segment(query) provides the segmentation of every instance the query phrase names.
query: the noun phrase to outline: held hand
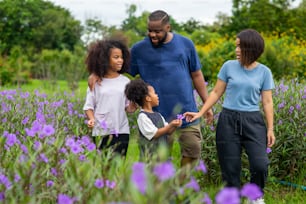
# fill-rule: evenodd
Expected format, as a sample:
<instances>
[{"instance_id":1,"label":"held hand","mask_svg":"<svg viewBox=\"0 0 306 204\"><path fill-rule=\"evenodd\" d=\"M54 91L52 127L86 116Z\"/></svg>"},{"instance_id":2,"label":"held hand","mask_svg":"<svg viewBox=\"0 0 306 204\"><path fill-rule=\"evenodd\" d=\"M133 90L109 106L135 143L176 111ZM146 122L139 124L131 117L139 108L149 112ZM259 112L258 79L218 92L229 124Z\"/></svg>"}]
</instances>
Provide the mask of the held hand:
<instances>
[{"instance_id":1,"label":"held hand","mask_svg":"<svg viewBox=\"0 0 306 204\"><path fill-rule=\"evenodd\" d=\"M274 145L275 141L274 131L272 130L268 130L267 135L267 145L268 147L272 147Z\"/></svg>"},{"instance_id":2,"label":"held hand","mask_svg":"<svg viewBox=\"0 0 306 204\"><path fill-rule=\"evenodd\" d=\"M182 124L182 120L180 119L174 119L176 120L172 120L170 123L171 126L176 127L180 127Z\"/></svg>"},{"instance_id":3,"label":"held hand","mask_svg":"<svg viewBox=\"0 0 306 204\"><path fill-rule=\"evenodd\" d=\"M204 117L207 124L211 124L212 123L214 118L212 109L209 109L205 115L204 113Z\"/></svg>"},{"instance_id":4,"label":"held hand","mask_svg":"<svg viewBox=\"0 0 306 204\"><path fill-rule=\"evenodd\" d=\"M88 78L88 85L91 91L93 91L95 87L94 88L96 81L100 86L101 84L101 80L102 82L101 78L96 75L92 73Z\"/></svg>"},{"instance_id":5,"label":"held hand","mask_svg":"<svg viewBox=\"0 0 306 204\"><path fill-rule=\"evenodd\" d=\"M197 119L201 117L201 115L197 112L186 112L183 114L187 122L192 122Z\"/></svg>"},{"instance_id":6,"label":"held hand","mask_svg":"<svg viewBox=\"0 0 306 204\"><path fill-rule=\"evenodd\" d=\"M95 120L93 119L89 120L88 119L87 125L89 128L93 128L95 124Z\"/></svg>"}]
</instances>

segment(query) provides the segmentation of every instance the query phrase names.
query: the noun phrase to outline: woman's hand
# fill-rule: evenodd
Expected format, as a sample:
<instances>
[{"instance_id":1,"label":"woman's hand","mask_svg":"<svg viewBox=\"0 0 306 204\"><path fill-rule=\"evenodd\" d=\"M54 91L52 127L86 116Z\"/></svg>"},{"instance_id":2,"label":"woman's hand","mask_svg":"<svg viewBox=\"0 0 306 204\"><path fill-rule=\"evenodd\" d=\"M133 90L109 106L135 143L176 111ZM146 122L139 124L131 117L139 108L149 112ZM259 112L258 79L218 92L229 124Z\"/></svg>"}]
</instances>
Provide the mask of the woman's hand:
<instances>
[{"instance_id":1,"label":"woman's hand","mask_svg":"<svg viewBox=\"0 0 306 204\"><path fill-rule=\"evenodd\" d=\"M183 114L187 122L192 122L197 119L201 117L201 113L200 115L199 112L186 112Z\"/></svg>"},{"instance_id":2,"label":"woman's hand","mask_svg":"<svg viewBox=\"0 0 306 204\"><path fill-rule=\"evenodd\" d=\"M272 130L268 130L267 135L267 145L268 147L272 147L274 145L275 141L274 131Z\"/></svg>"}]
</instances>

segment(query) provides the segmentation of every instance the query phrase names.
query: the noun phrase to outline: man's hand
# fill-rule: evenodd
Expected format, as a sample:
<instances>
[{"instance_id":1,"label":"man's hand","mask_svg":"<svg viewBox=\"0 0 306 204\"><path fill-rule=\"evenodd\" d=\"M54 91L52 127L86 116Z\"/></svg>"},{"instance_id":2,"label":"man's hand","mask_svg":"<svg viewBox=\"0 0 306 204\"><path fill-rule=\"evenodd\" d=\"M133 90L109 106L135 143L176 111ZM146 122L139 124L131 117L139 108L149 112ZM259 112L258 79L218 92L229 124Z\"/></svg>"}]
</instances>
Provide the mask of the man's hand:
<instances>
[{"instance_id":1,"label":"man's hand","mask_svg":"<svg viewBox=\"0 0 306 204\"><path fill-rule=\"evenodd\" d=\"M100 85L101 85L102 79L98 76L96 74L92 73L88 78L88 85L91 91L93 91L95 87L94 88L96 82L97 83Z\"/></svg>"}]
</instances>

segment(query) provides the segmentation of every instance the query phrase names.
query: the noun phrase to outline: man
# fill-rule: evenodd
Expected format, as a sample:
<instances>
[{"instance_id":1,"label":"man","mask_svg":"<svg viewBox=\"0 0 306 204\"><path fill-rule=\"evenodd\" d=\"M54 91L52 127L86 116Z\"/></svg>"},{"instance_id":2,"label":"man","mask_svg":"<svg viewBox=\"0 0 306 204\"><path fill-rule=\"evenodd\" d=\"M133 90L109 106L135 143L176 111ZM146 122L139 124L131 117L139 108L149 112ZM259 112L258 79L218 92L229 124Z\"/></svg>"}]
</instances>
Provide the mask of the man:
<instances>
[{"instance_id":1,"label":"man","mask_svg":"<svg viewBox=\"0 0 306 204\"><path fill-rule=\"evenodd\" d=\"M155 109L162 114L168 122L174 119L178 114L182 114L187 111L193 110L197 111L197 107L193 92L193 84L203 102L208 98L208 95L203 75L201 71L201 65L196 51L192 41L180 35L170 32L171 28L169 15L160 9L151 13L148 18L148 37L134 45L131 49L131 69L130 73L133 77L139 74L143 80L153 86L159 97L160 105ZM189 124L184 120L180 130L179 141L181 149L181 166L194 163L200 158L201 150L201 143L202 139L199 119ZM213 113L211 109L206 116L207 123L211 123L213 119ZM173 139L171 137L169 143L172 143Z\"/></svg>"},{"instance_id":2,"label":"man","mask_svg":"<svg viewBox=\"0 0 306 204\"><path fill-rule=\"evenodd\" d=\"M131 49L131 68L130 73L133 77L139 74L144 81L153 86L159 97L160 102L158 107L154 108L154 111L160 112L168 122L176 118L178 114L182 114L191 111L196 112L198 111L193 91L193 85L203 102L208 98L208 94L203 75L201 71L201 65L194 45L192 41L180 35L171 32L170 19L168 14L160 9L150 14L148 20L148 36L144 39L134 45ZM199 159L201 154L202 138L199 119L189 123L184 120L179 132L179 142L181 149L181 166L191 165ZM205 116L208 124L212 122L213 118L213 113L210 109ZM89 76L89 86L92 87L97 77ZM173 142L173 137L169 137L170 146Z\"/></svg>"}]
</instances>

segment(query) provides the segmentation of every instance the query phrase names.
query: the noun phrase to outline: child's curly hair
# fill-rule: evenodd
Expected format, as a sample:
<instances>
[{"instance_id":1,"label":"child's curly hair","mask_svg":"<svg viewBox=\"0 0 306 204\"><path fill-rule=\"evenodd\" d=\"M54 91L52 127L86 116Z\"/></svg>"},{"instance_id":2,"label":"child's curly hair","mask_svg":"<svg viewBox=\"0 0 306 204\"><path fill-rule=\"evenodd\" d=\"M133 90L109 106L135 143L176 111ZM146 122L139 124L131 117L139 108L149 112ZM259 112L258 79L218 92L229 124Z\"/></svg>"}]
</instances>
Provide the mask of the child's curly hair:
<instances>
[{"instance_id":1,"label":"child's curly hair","mask_svg":"<svg viewBox=\"0 0 306 204\"><path fill-rule=\"evenodd\" d=\"M90 74L94 73L95 74L101 78L105 76L110 65L109 66L111 50L113 48L117 48L121 50L122 52L123 58L123 62L122 69L117 73L125 73L128 71L130 62L130 53L128 48L123 39L115 38L107 38L105 39L96 41L89 46L88 54L86 58L85 62L87 66L87 69Z\"/></svg>"},{"instance_id":2,"label":"child's curly hair","mask_svg":"<svg viewBox=\"0 0 306 204\"><path fill-rule=\"evenodd\" d=\"M141 79L137 79L130 81L126 86L125 90L125 94L128 100L137 104L142 107L143 107L145 99L145 98L148 94L148 88L149 84L145 82Z\"/></svg>"}]
</instances>

